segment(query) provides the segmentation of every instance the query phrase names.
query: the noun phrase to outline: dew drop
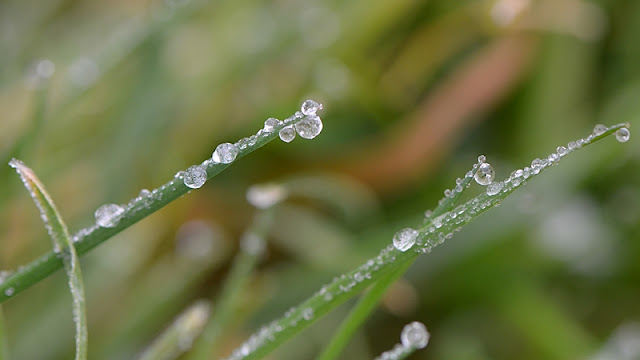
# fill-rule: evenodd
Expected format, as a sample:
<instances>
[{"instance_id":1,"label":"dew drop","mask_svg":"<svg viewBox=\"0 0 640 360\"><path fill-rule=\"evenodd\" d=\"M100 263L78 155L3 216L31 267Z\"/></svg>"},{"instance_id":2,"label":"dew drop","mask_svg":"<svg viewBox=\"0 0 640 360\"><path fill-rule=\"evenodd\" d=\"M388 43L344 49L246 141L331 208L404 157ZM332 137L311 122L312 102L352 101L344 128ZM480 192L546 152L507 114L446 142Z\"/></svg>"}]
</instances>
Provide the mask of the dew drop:
<instances>
[{"instance_id":1,"label":"dew drop","mask_svg":"<svg viewBox=\"0 0 640 360\"><path fill-rule=\"evenodd\" d=\"M497 194L501 191L503 187L503 183L501 182L494 182L496 183L489 184L487 187L486 192L489 196L493 196Z\"/></svg>"},{"instance_id":2,"label":"dew drop","mask_svg":"<svg viewBox=\"0 0 640 360\"><path fill-rule=\"evenodd\" d=\"M183 181L186 186L194 189L199 188L204 185L207 179L207 173L205 168L199 165L195 165L188 168L185 172L183 176Z\"/></svg>"},{"instance_id":3,"label":"dew drop","mask_svg":"<svg viewBox=\"0 0 640 360\"><path fill-rule=\"evenodd\" d=\"M479 167L474 176L474 180L479 184L484 186L488 185L492 183L495 177L495 172L493 168L489 163L483 162Z\"/></svg>"},{"instance_id":4,"label":"dew drop","mask_svg":"<svg viewBox=\"0 0 640 360\"><path fill-rule=\"evenodd\" d=\"M277 126L281 123L280 122L278 119L274 118L268 118L264 123L264 128L263 128L265 132L270 133L274 131L276 126Z\"/></svg>"},{"instance_id":5,"label":"dew drop","mask_svg":"<svg viewBox=\"0 0 640 360\"><path fill-rule=\"evenodd\" d=\"M142 198L146 197L150 195L150 191L148 189L144 188L142 189L141 189L138 196L141 198Z\"/></svg>"},{"instance_id":6,"label":"dew drop","mask_svg":"<svg viewBox=\"0 0 640 360\"><path fill-rule=\"evenodd\" d=\"M596 124L593 130L593 135L598 136L599 136L605 133L607 129L607 127L606 126L601 124Z\"/></svg>"},{"instance_id":7,"label":"dew drop","mask_svg":"<svg viewBox=\"0 0 640 360\"><path fill-rule=\"evenodd\" d=\"M284 127L280 130L279 135L280 139L285 142L288 143L292 141L295 137L296 136L296 132L292 125Z\"/></svg>"},{"instance_id":8,"label":"dew drop","mask_svg":"<svg viewBox=\"0 0 640 360\"><path fill-rule=\"evenodd\" d=\"M430 335L425 325L419 322L413 322L406 325L403 329L401 333L401 341L404 346L408 348L421 349L427 346L429 341Z\"/></svg>"},{"instance_id":9,"label":"dew drop","mask_svg":"<svg viewBox=\"0 0 640 360\"><path fill-rule=\"evenodd\" d=\"M486 163L487 159L485 155L480 155L478 158L478 163L481 164Z\"/></svg>"},{"instance_id":10,"label":"dew drop","mask_svg":"<svg viewBox=\"0 0 640 360\"><path fill-rule=\"evenodd\" d=\"M393 240L393 244L395 248L403 252L404 252L411 248L415 243L419 233L414 229L410 228L406 228L399 231L394 235Z\"/></svg>"},{"instance_id":11,"label":"dew drop","mask_svg":"<svg viewBox=\"0 0 640 360\"><path fill-rule=\"evenodd\" d=\"M115 227L119 222L121 217L125 210L120 206L116 204L107 204L98 208L95 212L95 216L96 222L100 227L109 228Z\"/></svg>"},{"instance_id":12,"label":"dew drop","mask_svg":"<svg viewBox=\"0 0 640 360\"><path fill-rule=\"evenodd\" d=\"M308 321L313 319L314 313L313 309L311 308L307 308L305 309L304 309L302 314L304 319Z\"/></svg>"},{"instance_id":13,"label":"dew drop","mask_svg":"<svg viewBox=\"0 0 640 360\"><path fill-rule=\"evenodd\" d=\"M8 287L10 288L5 289L4 294L8 297L12 296L14 294L15 290L13 287Z\"/></svg>"},{"instance_id":14,"label":"dew drop","mask_svg":"<svg viewBox=\"0 0 640 360\"><path fill-rule=\"evenodd\" d=\"M312 100L308 100L304 101L301 107L301 110L302 114L307 115L315 115L317 111L322 109L322 104L320 104Z\"/></svg>"},{"instance_id":15,"label":"dew drop","mask_svg":"<svg viewBox=\"0 0 640 360\"><path fill-rule=\"evenodd\" d=\"M561 157L566 155L568 152L567 148L563 146L559 146L556 150L557 150L557 155Z\"/></svg>"},{"instance_id":16,"label":"dew drop","mask_svg":"<svg viewBox=\"0 0 640 360\"><path fill-rule=\"evenodd\" d=\"M319 116L312 115L308 115L301 120L295 124L295 129L300 136L306 139L311 139L315 138L319 134L320 134L323 128L323 124Z\"/></svg>"},{"instance_id":17,"label":"dew drop","mask_svg":"<svg viewBox=\"0 0 640 360\"><path fill-rule=\"evenodd\" d=\"M239 152L238 148L234 144L228 143L224 143L219 145L218 145L212 156L212 160L216 163L230 164L235 160Z\"/></svg>"},{"instance_id":18,"label":"dew drop","mask_svg":"<svg viewBox=\"0 0 640 360\"><path fill-rule=\"evenodd\" d=\"M615 136L617 140L618 141L622 143L626 142L629 140L630 136L630 131L626 128L623 127L616 131Z\"/></svg>"}]
</instances>

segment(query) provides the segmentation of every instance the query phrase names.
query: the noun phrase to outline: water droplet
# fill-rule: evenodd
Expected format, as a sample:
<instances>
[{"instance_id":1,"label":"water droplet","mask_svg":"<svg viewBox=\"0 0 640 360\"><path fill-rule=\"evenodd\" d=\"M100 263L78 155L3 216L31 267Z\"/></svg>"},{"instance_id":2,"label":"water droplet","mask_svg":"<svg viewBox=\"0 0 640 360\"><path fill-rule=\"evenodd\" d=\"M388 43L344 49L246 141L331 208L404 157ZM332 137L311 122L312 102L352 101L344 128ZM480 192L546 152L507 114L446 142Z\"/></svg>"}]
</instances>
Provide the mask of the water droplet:
<instances>
[{"instance_id":1,"label":"water droplet","mask_svg":"<svg viewBox=\"0 0 640 360\"><path fill-rule=\"evenodd\" d=\"M98 208L95 212L95 216L96 222L100 227L109 228L115 227L118 223L124 211L122 207L116 204L107 204Z\"/></svg>"},{"instance_id":2,"label":"water droplet","mask_svg":"<svg viewBox=\"0 0 640 360\"><path fill-rule=\"evenodd\" d=\"M305 309L304 309L302 314L304 319L308 321L313 319L314 313L313 309L311 308L307 308Z\"/></svg>"},{"instance_id":3,"label":"water droplet","mask_svg":"<svg viewBox=\"0 0 640 360\"><path fill-rule=\"evenodd\" d=\"M257 208L261 209L265 209L270 207L283 200L287 195L285 188L277 184L266 184L262 185L255 185L250 187L247 192L246 196L249 203Z\"/></svg>"},{"instance_id":4,"label":"water droplet","mask_svg":"<svg viewBox=\"0 0 640 360\"><path fill-rule=\"evenodd\" d=\"M483 162L479 167L477 171L474 176L474 180L479 184L484 186L488 185L492 183L495 177L495 172L493 168L489 163Z\"/></svg>"},{"instance_id":5,"label":"water droplet","mask_svg":"<svg viewBox=\"0 0 640 360\"><path fill-rule=\"evenodd\" d=\"M146 197L150 195L150 191L148 189L144 188L142 189L141 189L139 193L139 197L142 198Z\"/></svg>"},{"instance_id":6,"label":"water droplet","mask_svg":"<svg viewBox=\"0 0 640 360\"><path fill-rule=\"evenodd\" d=\"M4 294L8 297L12 296L16 290L12 287L5 289Z\"/></svg>"},{"instance_id":7,"label":"water droplet","mask_svg":"<svg viewBox=\"0 0 640 360\"><path fill-rule=\"evenodd\" d=\"M493 183L488 185L486 191L487 194L491 196L498 194L502 189L503 187L503 183L501 182L495 182Z\"/></svg>"},{"instance_id":8,"label":"water droplet","mask_svg":"<svg viewBox=\"0 0 640 360\"><path fill-rule=\"evenodd\" d=\"M415 243L419 233L415 230L411 228L406 228L399 231L394 235L393 240L393 246L400 251L404 252L411 248Z\"/></svg>"},{"instance_id":9,"label":"water droplet","mask_svg":"<svg viewBox=\"0 0 640 360\"><path fill-rule=\"evenodd\" d=\"M288 143L292 141L295 137L296 136L296 132L292 125L284 127L280 130L279 135L280 139L285 142Z\"/></svg>"},{"instance_id":10,"label":"water droplet","mask_svg":"<svg viewBox=\"0 0 640 360\"><path fill-rule=\"evenodd\" d=\"M486 163L487 159L485 155L480 155L478 158L478 163L481 164Z\"/></svg>"},{"instance_id":11,"label":"water droplet","mask_svg":"<svg viewBox=\"0 0 640 360\"><path fill-rule=\"evenodd\" d=\"M557 155L563 157L561 156L565 156L568 152L567 148L563 146L559 146L557 149Z\"/></svg>"},{"instance_id":12,"label":"water droplet","mask_svg":"<svg viewBox=\"0 0 640 360\"><path fill-rule=\"evenodd\" d=\"M323 128L323 124L319 116L312 115L308 115L301 120L295 124L295 129L300 136L306 139L311 139L315 138L319 134L320 134Z\"/></svg>"},{"instance_id":13,"label":"water droplet","mask_svg":"<svg viewBox=\"0 0 640 360\"><path fill-rule=\"evenodd\" d=\"M228 143L224 143L219 145L218 145L212 156L212 160L216 163L230 164L235 160L239 152L238 148L234 144Z\"/></svg>"},{"instance_id":14,"label":"water droplet","mask_svg":"<svg viewBox=\"0 0 640 360\"><path fill-rule=\"evenodd\" d=\"M401 341L404 346L409 348L420 349L426 347L429 341L430 335L425 325L419 322L412 322L412 323L405 325L401 333Z\"/></svg>"},{"instance_id":15,"label":"water droplet","mask_svg":"<svg viewBox=\"0 0 640 360\"><path fill-rule=\"evenodd\" d=\"M189 187L194 189L199 188L203 186L207 179L207 173L205 168L199 165L195 165L188 168L184 174L183 179L184 184Z\"/></svg>"},{"instance_id":16,"label":"water droplet","mask_svg":"<svg viewBox=\"0 0 640 360\"><path fill-rule=\"evenodd\" d=\"M322 109L322 104L320 104L312 100L307 100L305 101L304 101L301 107L301 112L305 115L315 115L317 111Z\"/></svg>"},{"instance_id":17,"label":"water droplet","mask_svg":"<svg viewBox=\"0 0 640 360\"><path fill-rule=\"evenodd\" d=\"M618 141L622 143L626 142L629 140L630 136L630 131L626 128L623 127L616 131L615 136L617 140Z\"/></svg>"},{"instance_id":18,"label":"water droplet","mask_svg":"<svg viewBox=\"0 0 640 360\"><path fill-rule=\"evenodd\" d=\"M278 119L274 118L268 118L264 123L264 131L268 133L269 133L273 132L276 126L280 125L280 121Z\"/></svg>"},{"instance_id":19,"label":"water droplet","mask_svg":"<svg viewBox=\"0 0 640 360\"><path fill-rule=\"evenodd\" d=\"M599 136L605 133L607 129L607 127L606 126L601 124L596 124L593 130L593 135L598 136Z\"/></svg>"}]
</instances>

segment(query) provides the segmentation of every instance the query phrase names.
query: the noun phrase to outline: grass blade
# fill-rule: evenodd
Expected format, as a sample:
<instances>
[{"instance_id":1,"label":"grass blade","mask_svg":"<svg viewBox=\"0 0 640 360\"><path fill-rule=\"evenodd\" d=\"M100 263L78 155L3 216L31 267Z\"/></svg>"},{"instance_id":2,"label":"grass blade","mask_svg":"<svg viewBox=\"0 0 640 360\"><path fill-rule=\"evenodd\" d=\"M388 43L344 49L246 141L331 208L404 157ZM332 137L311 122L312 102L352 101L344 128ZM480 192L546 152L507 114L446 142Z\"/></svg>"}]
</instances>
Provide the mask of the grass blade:
<instances>
[{"instance_id":1,"label":"grass blade","mask_svg":"<svg viewBox=\"0 0 640 360\"><path fill-rule=\"evenodd\" d=\"M609 127L599 125L588 137L568 144L568 148L562 147L544 159L535 159L530 166L515 171L504 181L493 182L485 192L450 211L437 217L418 231L419 235L411 251L401 251L390 245L381 250L379 254L354 270L341 276L325 286L305 301L290 310L281 317L260 329L234 351L227 359L231 360L248 359L260 359L293 336L333 309L374 283L383 276L414 260L420 253L427 253L450 237L463 226L477 218L481 214L490 209L497 206L514 191L522 186L529 180L537 176L551 166L556 164L564 157L574 151L610 135L622 128L626 128L630 124L619 124Z\"/></svg>"},{"instance_id":2,"label":"grass blade","mask_svg":"<svg viewBox=\"0 0 640 360\"><path fill-rule=\"evenodd\" d=\"M32 170L18 160L14 159L9 163L17 171L39 210L45 226L52 240L55 254L63 263L68 277L70 290L73 300L73 316L76 329L76 360L85 360L87 356L87 330L84 288L80 266L79 259L65 223L51 198L40 181Z\"/></svg>"},{"instance_id":3,"label":"grass blade","mask_svg":"<svg viewBox=\"0 0 640 360\"><path fill-rule=\"evenodd\" d=\"M9 358L8 346L6 336L4 322L4 316L1 304L0 306L0 360L8 360Z\"/></svg>"},{"instance_id":4,"label":"grass blade","mask_svg":"<svg viewBox=\"0 0 640 360\"><path fill-rule=\"evenodd\" d=\"M193 341L202 331L209 316L210 308L208 302L203 301L199 301L184 311L142 354L138 360L168 360L175 359L190 348Z\"/></svg>"},{"instance_id":5,"label":"grass blade","mask_svg":"<svg viewBox=\"0 0 640 360\"><path fill-rule=\"evenodd\" d=\"M112 227L103 227L95 225L82 229L72 236L75 245L76 252L81 255L89 251L108 239L157 211L173 201L184 195L192 189L185 184L183 179L184 173L180 172L172 180L155 189L145 196L140 196L130 201L119 216L117 224ZM17 294L48 276L63 266L63 262L53 251L20 268L0 284L0 304L10 298L4 293L8 289L12 289L12 295ZM260 130L257 134L241 140L236 143L239 150L235 160L243 157L263 146L278 137L279 130L296 124L305 118L302 113L298 112L296 114L271 126L271 131ZM207 158L200 166L206 168L206 180L211 179L233 163L216 163Z\"/></svg>"}]
</instances>

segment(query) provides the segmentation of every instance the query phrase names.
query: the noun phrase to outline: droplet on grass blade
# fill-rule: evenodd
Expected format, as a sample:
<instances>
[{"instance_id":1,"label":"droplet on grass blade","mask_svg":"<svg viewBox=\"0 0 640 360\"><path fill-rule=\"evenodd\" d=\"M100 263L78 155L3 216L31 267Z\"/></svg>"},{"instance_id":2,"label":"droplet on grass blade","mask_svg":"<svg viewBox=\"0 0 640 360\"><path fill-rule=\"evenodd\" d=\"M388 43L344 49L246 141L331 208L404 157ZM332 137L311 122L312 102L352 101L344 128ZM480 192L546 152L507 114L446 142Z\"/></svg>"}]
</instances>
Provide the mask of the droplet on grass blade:
<instances>
[{"instance_id":1,"label":"droplet on grass blade","mask_svg":"<svg viewBox=\"0 0 640 360\"><path fill-rule=\"evenodd\" d=\"M495 172L492 166L489 163L483 162L479 167L474 176L474 180L479 184L485 186L491 184L495 178Z\"/></svg>"},{"instance_id":2,"label":"droplet on grass blade","mask_svg":"<svg viewBox=\"0 0 640 360\"><path fill-rule=\"evenodd\" d=\"M188 168L185 172L183 176L183 181L186 186L194 189L202 187L205 183L207 179L207 174L206 170L203 166L195 165Z\"/></svg>"},{"instance_id":3,"label":"droplet on grass blade","mask_svg":"<svg viewBox=\"0 0 640 360\"><path fill-rule=\"evenodd\" d=\"M279 125L280 123L280 121L278 119L274 118L269 118L264 122L264 126L263 128L265 132L270 133L274 131L275 127Z\"/></svg>"},{"instance_id":4,"label":"droplet on grass blade","mask_svg":"<svg viewBox=\"0 0 640 360\"><path fill-rule=\"evenodd\" d=\"M216 163L230 164L235 160L239 152L238 148L234 144L228 143L224 143L219 145L218 145L212 156L212 160Z\"/></svg>"},{"instance_id":5,"label":"droplet on grass blade","mask_svg":"<svg viewBox=\"0 0 640 360\"><path fill-rule=\"evenodd\" d=\"M415 229L410 228L406 228L399 231L394 235L393 240L393 244L395 248L403 252L407 251L414 245L419 234Z\"/></svg>"},{"instance_id":6,"label":"droplet on grass blade","mask_svg":"<svg viewBox=\"0 0 640 360\"><path fill-rule=\"evenodd\" d=\"M615 136L617 141L623 143L628 141L630 137L630 133L629 129L623 127L616 131Z\"/></svg>"},{"instance_id":7,"label":"droplet on grass blade","mask_svg":"<svg viewBox=\"0 0 640 360\"><path fill-rule=\"evenodd\" d=\"M320 104L312 100L307 100L305 101L304 101L301 107L301 112L305 115L315 115L317 111L322 109L322 104Z\"/></svg>"},{"instance_id":8,"label":"droplet on grass blade","mask_svg":"<svg viewBox=\"0 0 640 360\"><path fill-rule=\"evenodd\" d=\"M425 325L419 322L415 321L407 325L406 324L401 333L401 340L402 344L406 347L412 348L419 349L426 347L429 341L430 335Z\"/></svg>"},{"instance_id":9,"label":"droplet on grass blade","mask_svg":"<svg viewBox=\"0 0 640 360\"><path fill-rule=\"evenodd\" d=\"M296 136L296 132L293 126L292 125L282 128L279 132L279 138L283 141L287 143L291 142L295 137Z\"/></svg>"},{"instance_id":10,"label":"droplet on grass blade","mask_svg":"<svg viewBox=\"0 0 640 360\"><path fill-rule=\"evenodd\" d=\"M107 204L98 208L95 212L95 216L96 222L100 227L109 228L115 227L119 222L121 217L124 212L124 208L119 205L115 204Z\"/></svg>"},{"instance_id":11,"label":"droplet on grass blade","mask_svg":"<svg viewBox=\"0 0 640 360\"><path fill-rule=\"evenodd\" d=\"M312 115L308 115L301 120L295 124L295 129L299 135L303 138L308 139L312 139L321 133L323 128L323 124L319 116Z\"/></svg>"},{"instance_id":12,"label":"droplet on grass blade","mask_svg":"<svg viewBox=\"0 0 640 360\"><path fill-rule=\"evenodd\" d=\"M596 124L593 130L593 135L598 136L599 136L605 133L607 129L607 128L605 125L601 124Z\"/></svg>"}]
</instances>

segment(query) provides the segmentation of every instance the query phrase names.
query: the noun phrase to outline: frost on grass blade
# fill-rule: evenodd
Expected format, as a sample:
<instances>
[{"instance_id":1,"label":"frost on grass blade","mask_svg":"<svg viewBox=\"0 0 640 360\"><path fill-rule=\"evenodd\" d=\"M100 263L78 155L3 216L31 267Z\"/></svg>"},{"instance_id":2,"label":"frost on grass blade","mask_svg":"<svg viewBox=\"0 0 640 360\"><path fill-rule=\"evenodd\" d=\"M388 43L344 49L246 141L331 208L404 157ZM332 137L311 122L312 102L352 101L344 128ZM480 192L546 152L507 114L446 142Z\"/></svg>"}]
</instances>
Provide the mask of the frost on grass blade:
<instances>
[{"instance_id":1,"label":"frost on grass blade","mask_svg":"<svg viewBox=\"0 0 640 360\"><path fill-rule=\"evenodd\" d=\"M45 227L52 240L55 254L61 258L68 277L68 281L73 301L73 319L76 329L76 360L85 360L87 355L87 331L84 288L80 266L79 259L65 223L44 186L32 170L19 160L13 158L8 164L16 170L38 208ZM4 290L4 295L11 296L16 291L12 286Z\"/></svg>"}]
</instances>

